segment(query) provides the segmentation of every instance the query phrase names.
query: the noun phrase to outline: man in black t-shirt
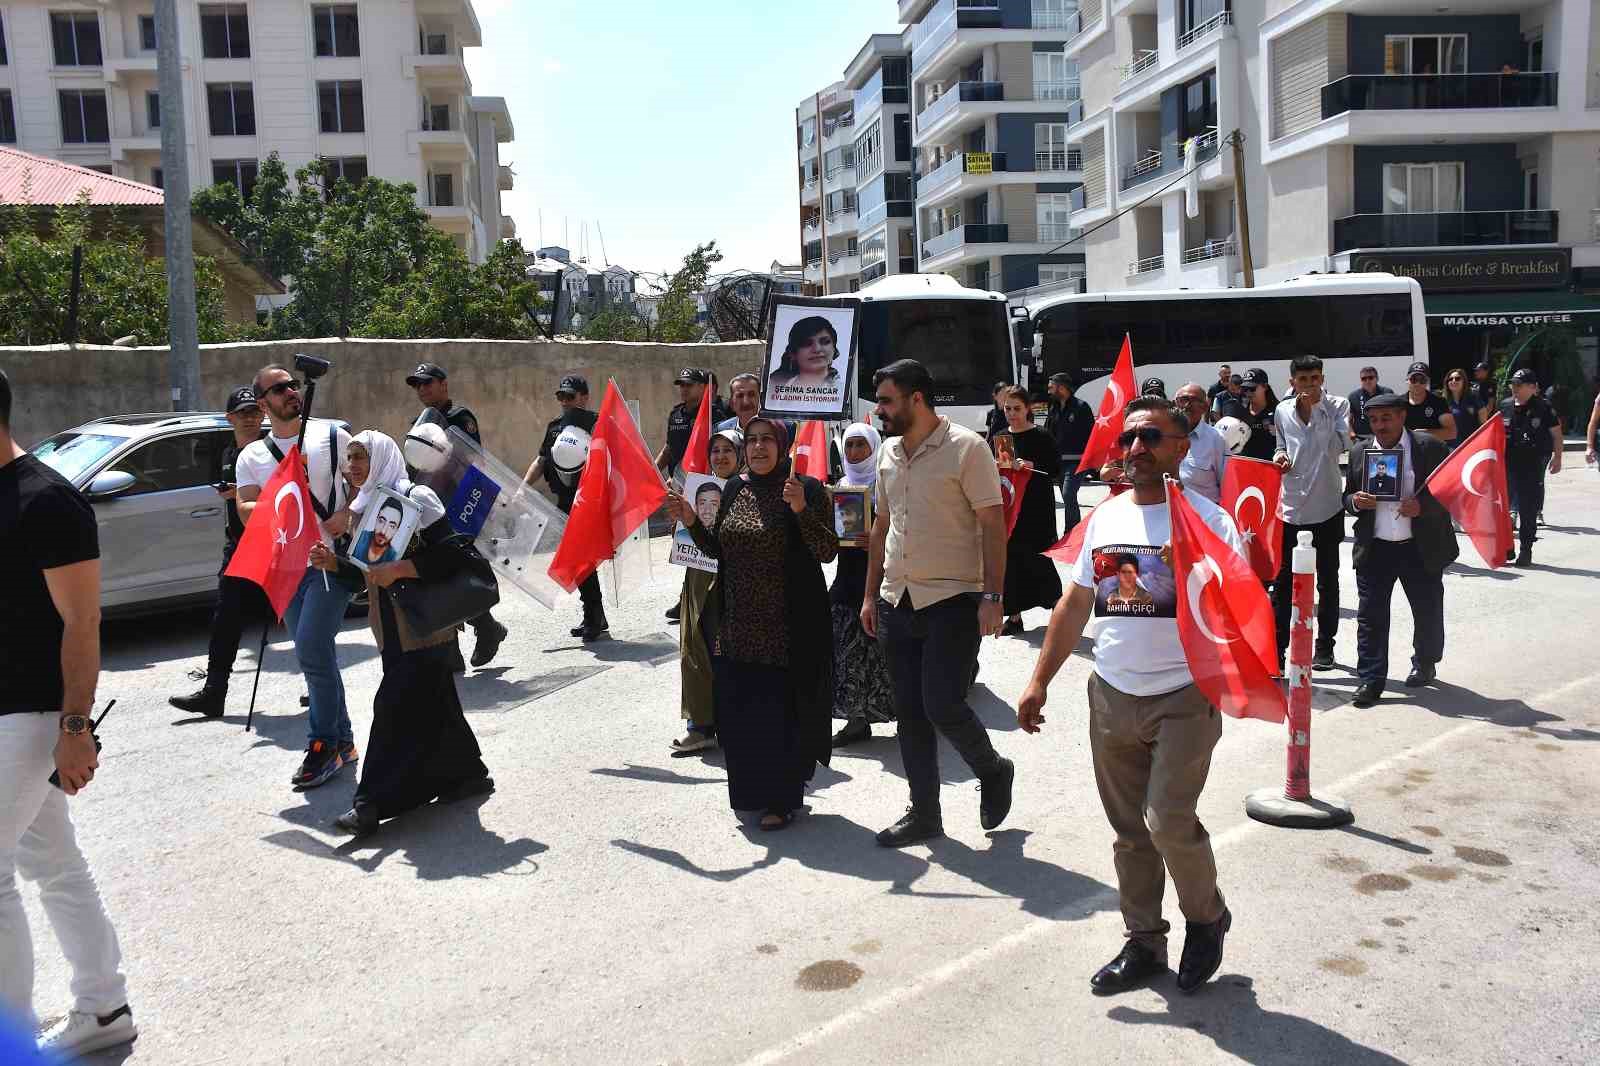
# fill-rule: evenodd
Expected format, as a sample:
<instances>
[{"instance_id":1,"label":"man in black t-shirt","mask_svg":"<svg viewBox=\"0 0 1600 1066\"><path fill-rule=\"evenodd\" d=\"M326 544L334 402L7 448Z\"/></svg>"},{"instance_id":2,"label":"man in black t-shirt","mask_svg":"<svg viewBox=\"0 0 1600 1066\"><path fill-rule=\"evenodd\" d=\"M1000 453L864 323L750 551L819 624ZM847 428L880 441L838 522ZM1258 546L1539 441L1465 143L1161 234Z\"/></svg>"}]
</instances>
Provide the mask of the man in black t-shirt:
<instances>
[{"instance_id":1,"label":"man in black t-shirt","mask_svg":"<svg viewBox=\"0 0 1600 1066\"><path fill-rule=\"evenodd\" d=\"M1223 364L1218 367L1218 380L1207 389L1206 396L1208 404L1214 404L1217 396L1222 393L1229 390L1233 370L1229 364Z\"/></svg>"},{"instance_id":2,"label":"man in black t-shirt","mask_svg":"<svg viewBox=\"0 0 1600 1066\"><path fill-rule=\"evenodd\" d=\"M169 697L169 703L182 710L212 718L222 717L231 674L247 619L271 617L264 594L257 583L224 575L246 525L238 512L235 464L239 451L261 438L263 414L252 387L246 386L231 393L226 405L226 416L233 430L233 440L223 452L217 490L225 502L226 513L224 550L219 574L218 599L212 622L205 681L199 690L187 696Z\"/></svg>"},{"instance_id":3,"label":"man in black t-shirt","mask_svg":"<svg viewBox=\"0 0 1600 1066\"><path fill-rule=\"evenodd\" d=\"M97 521L92 507L63 476L18 446L11 435L12 390L7 376L0 370L0 883L12 890L0 892L0 1014L32 1027L34 952L20 895L12 888L16 876L48 883L39 898L68 960L75 1000L67 1015L39 1037L39 1048L52 1061L76 1060L81 1055L126 1043L137 1035L129 1008L119 946L88 865L76 842L67 800L93 781L99 761L90 722L99 670L100 574ZM53 771L58 775L59 790L48 781Z\"/></svg>"},{"instance_id":4,"label":"man in black t-shirt","mask_svg":"<svg viewBox=\"0 0 1600 1066\"><path fill-rule=\"evenodd\" d=\"M1426 432L1435 439L1448 445L1454 441L1456 426L1447 401L1429 388L1430 380L1428 363L1419 361L1411 364L1407 372L1407 410L1405 428L1415 431Z\"/></svg>"},{"instance_id":5,"label":"man in black t-shirt","mask_svg":"<svg viewBox=\"0 0 1600 1066\"><path fill-rule=\"evenodd\" d=\"M572 374L561 378L555 396L562 412L548 423L538 454L526 473L524 482L531 485L544 478L562 513L570 513L587 456L588 443L597 421L597 414L589 409L589 385L583 376ZM583 607L583 620L570 634L591 643L608 633L609 627L604 611L597 570L580 583L578 590Z\"/></svg>"},{"instance_id":6,"label":"man in black t-shirt","mask_svg":"<svg viewBox=\"0 0 1600 1066\"><path fill-rule=\"evenodd\" d=\"M1495 400L1495 387L1491 377L1489 364L1485 362L1480 362L1473 368L1473 376L1472 389L1478 400L1481 407L1491 409L1497 407Z\"/></svg>"},{"instance_id":7,"label":"man in black t-shirt","mask_svg":"<svg viewBox=\"0 0 1600 1066\"><path fill-rule=\"evenodd\" d=\"M1508 552L1507 561L1519 567L1531 566L1531 546L1536 538L1537 518L1543 507L1545 472L1558 473L1561 467L1563 441L1558 420L1549 405L1539 394L1538 381L1534 371L1524 368L1514 372L1510 380L1511 396L1501 403L1499 410L1505 425L1507 440L1507 477L1512 509L1516 512L1519 550L1515 557Z\"/></svg>"},{"instance_id":8,"label":"man in black t-shirt","mask_svg":"<svg viewBox=\"0 0 1600 1066\"><path fill-rule=\"evenodd\" d=\"M710 377L708 372L700 368L686 367L681 370L674 381L680 401L668 414L666 442L654 460L665 476L670 478L681 463L689 442L702 399L709 385ZM713 425L730 415L714 398L711 421Z\"/></svg>"}]
</instances>

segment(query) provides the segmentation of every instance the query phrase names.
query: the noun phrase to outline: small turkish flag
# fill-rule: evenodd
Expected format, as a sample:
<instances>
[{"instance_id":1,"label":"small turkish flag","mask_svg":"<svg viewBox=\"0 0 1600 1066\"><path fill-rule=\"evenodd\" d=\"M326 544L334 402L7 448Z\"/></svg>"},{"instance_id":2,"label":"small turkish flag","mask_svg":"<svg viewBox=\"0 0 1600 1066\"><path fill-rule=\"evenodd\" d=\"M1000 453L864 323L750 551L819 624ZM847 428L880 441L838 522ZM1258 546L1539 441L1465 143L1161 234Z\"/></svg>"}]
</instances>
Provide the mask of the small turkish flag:
<instances>
[{"instance_id":1,"label":"small turkish flag","mask_svg":"<svg viewBox=\"0 0 1600 1066\"><path fill-rule=\"evenodd\" d=\"M312 498L298 444L286 454L264 487L224 575L254 582L262 587L280 622L305 575L312 546L321 540L321 530L311 503Z\"/></svg>"},{"instance_id":2,"label":"small turkish flag","mask_svg":"<svg viewBox=\"0 0 1600 1066\"><path fill-rule=\"evenodd\" d=\"M694 426L680 465L685 473L710 474L709 461L713 392L709 386L704 391Z\"/></svg>"},{"instance_id":3,"label":"small turkish flag","mask_svg":"<svg viewBox=\"0 0 1600 1066\"><path fill-rule=\"evenodd\" d=\"M1506 555L1515 548L1510 518L1506 465L1506 433L1503 419L1495 414L1477 429L1428 476L1424 488L1442 504L1469 537L1485 564L1493 570L1505 565ZM1480 474L1479 467L1489 465L1488 470ZM1524 520L1531 521L1533 516L1525 516Z\"/></svg>"},{"instance_id":4,"label":"small turkish flag","mask_svg":"<svg viewBox=\"0 0 1600 1066\"><path fill-rule=\"evenodd\" d=\"M1131 352L1131 336L1126 335L1116 364L1101 399L1097 416L1077 471L1097 471L1111 454L1123 429L1126 404L1137 396Z\"/></svg>"},{"instance_id":5,"label":"small turkish flag","mask_svg":"<svg viewBox=\"0 0 1600 1066\"><path fill-rule=\"evenodd\" d=\"M613 558L616 550L662 503L667 491L651 455L624 402L618 387L613 379L608 384L591 438L590 450L561 541L548 568L548 575L569 592L575 590L603 561Z\"/></svg>"},{"instance_id":6,"label":"small turkish flag","mask_svg":"<svg viewBox=\"0 0 1600 1066\"><path fill-rule=\"evenodd\" d=\"M1279 509L1282 473L1274 463L1242 456L1230 456L1226 462L1220 505L1232 516L1245 546L1249 561L1258 577L1265 581L1274 581L1281 569L1282 521Z\"/></svg>"},{"instance_id":7,"label":"small turkish flag","mask_svg":"<svg viewBox=\"0 0 1600 1066\"><path fill-rule=\"evenodd\" d=\"M1228 715L1283 722L1288 710L1282 687L1271 678L1277 655L1273 613L1264 587L1247 561L1200 518L1175 481L1169 481L1167 493L1171 533L1171 566L1177 589L1177 622L1180 641L1196 684L1211 704Z\"/></svg>"},{"instance_id":8,"label":"small turkish flag","mask_svg":"<svg viewBox=\"0 0 1600 1066\"><path fill-rule=\"evenodd\" d=\"M1009 537L1018 519L1027 486L1033 473L1031 469L1012 468L1002 468L999 472L1001 476L1004 512Z\"/></svg>"},{"instance_id":9,"label":"small turkish flag","mask_svg":"<svg viewBox=\"0 0 1600 1066\"><path fill-rule=\"evenodd\" d=\"M830 472L827 424L820 421L805 421L799 426L793 450L793 472L797 475L809 476L826 483Z\"/></svg>"},{"instance_id":10,"label":"small turkish flag","mask_svg":"<svg viewBox=\"0 0 1600 1066\"><path fill-rule=\"evenodd\" d=\"M1096 508L1091 508L1089 512L1083 515L1079 523L1060 540L1041 554L1066 565L1075 564L1082 551L1088 528L1089 520Z\"/></svg>"}]
</instances>

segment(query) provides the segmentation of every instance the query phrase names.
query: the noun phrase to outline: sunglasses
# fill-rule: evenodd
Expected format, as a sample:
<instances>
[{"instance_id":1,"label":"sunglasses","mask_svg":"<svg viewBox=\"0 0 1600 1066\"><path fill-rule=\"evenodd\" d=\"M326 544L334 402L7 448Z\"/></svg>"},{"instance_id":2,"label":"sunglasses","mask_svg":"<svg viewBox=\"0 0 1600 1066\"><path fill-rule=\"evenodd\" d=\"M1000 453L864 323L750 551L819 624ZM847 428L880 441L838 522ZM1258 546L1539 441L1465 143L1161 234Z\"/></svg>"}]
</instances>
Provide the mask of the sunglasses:
<instances>
[{"instance_id":1,"label":"sunglasses","mask_svg":"<svg viewBox=\"0 0 1600 1066\"><path fill-rule=\"evenodd\" d=\"M1181 439L1178 435L1163 433L1159 428L1152 426L1146 426L1135 430L1124 431L1117 439L1118 446L1125 450L1131 447L1135 440L1142 442L1145 446L1153 448L1158 445L1165 439Z\"/></svg>"},{"instance_id":2,"label":"sunglasses","mask_svg":"<svg viewBox=\"0 0 1600 1066\"><path fill-rule=\"evenodd\" d=\"M281 395L287 392L298 392L301 387L301 383L293 379L289 379L274 384L265 390L265 395Z\"/></svg>"}]
</instances>

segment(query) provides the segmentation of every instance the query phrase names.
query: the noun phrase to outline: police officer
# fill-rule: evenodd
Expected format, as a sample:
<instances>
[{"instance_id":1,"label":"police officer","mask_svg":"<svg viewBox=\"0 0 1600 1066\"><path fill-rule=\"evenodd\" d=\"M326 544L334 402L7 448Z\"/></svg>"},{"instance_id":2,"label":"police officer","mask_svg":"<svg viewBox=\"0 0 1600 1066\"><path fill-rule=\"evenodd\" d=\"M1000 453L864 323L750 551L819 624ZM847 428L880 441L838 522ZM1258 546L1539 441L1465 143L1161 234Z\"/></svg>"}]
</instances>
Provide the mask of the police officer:
<instances>
[{"instance_id":1,"label":"police officer","mask_svg":"<svg viewBox=\"0 0 1600 1066\"><path fill-rule=\"evenodd\" d=\"M1405 429L1424 432L1447 445L1455 440L1456 433L1455 421L1446 399L1430 389L1430 372L1427 362L1418 361L1411 364L1407 370L1406 416Z\"/></svg>"},{"instance_id":2,"label":"police officer","mask_svg":"<svg viewBox=\"0 0 1600 1066\"><path fill-rule=\"evenodd\" d=\"M526 473L524 481L534 485L542 475L554 496L562 513L570 513L587 456L590 437L597 422L597 415L589 409L589 385L584 377L572 373L560 379L555 396L562 409L560 415L549 422L538 454ZM609 632L609 626L604 612L598 572L590 574L578 587L583 609L583 622L570 633L588 643L598 640Z\"/></svg>"},{"instance_id":3,"label":"police officer","mask_svg":"<svg viewBox=\"0 0 1600 1066\"><path fill-rule=\"evenodd\" d=\"M405 380L415 391L424 408L413 425L434 422L445 428L453 427L459 429L478 444L482 444L478 420L468 408L454 404L450 397L446 370L434 363L421 363ZM493 617L490 611L468 621L476 635L474 650L470 660L471 667L480 668L492 661L509 630Z\"/></svg>"},{"instance_id":4,"label":"police officer","mask_svg":"<svg viewBox=\"0 0 1600 1066\"><path fill-rule=\"evenodd\" d=\"M1532 370L1524 368L1514 372L1510 379L1512 395L1501 403L1500 411L1507 433L1507 473L1512 505L1518 520L1519 550L1515 557L1508 551L1507 560L1520 568L1532 565L1531 548L1535 537L1538 515L1543 507L1545 471L1560 473L1563 442L1556 414L1540 395L1537 378Z\"/></svg>"},{"instance_id":5,"label":"police officer","mask_svg":"<svg viewBox=\"0 0 1600 1066\"><path fill-rule=\"evenodd\" d=\"M204 685L191 695L169 697L169 703L182 710L212 718L221 717L244 626L249 619L268 617L268 605L260 586L248 580L225 576L225 572L246 526L237 508L235 463L240 450L261 438L263 414L253 389L247 385L231 393L226 405L226 417L233 430L233 438L223 451L216 491L225 503L225 543L219 575L218 598L212 623Z\"/></svg>"}]
</instances>

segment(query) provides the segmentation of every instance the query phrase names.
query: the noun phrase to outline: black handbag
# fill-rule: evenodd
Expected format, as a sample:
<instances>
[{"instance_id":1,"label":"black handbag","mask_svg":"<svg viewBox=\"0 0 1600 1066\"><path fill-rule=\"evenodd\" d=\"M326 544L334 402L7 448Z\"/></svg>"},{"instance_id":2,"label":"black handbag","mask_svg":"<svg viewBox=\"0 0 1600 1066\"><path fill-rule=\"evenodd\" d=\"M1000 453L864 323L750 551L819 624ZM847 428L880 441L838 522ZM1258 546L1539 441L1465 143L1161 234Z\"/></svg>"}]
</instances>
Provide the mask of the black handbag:
<instances>
[{"instance_id":1,"label":"black handbag","mask_svg":"<svg viewBox=\"0 0 1600 1066\"><path fill-rule=\"evenodd\" d=\"M393 606L399 611L414 634L424 636L451 629L487 612L500 601L497 579L489 562L471 542L462 545L465 566L447 579L433 582L405 579L396 582L387 589Z\"/></svg>"}]
</instances>

